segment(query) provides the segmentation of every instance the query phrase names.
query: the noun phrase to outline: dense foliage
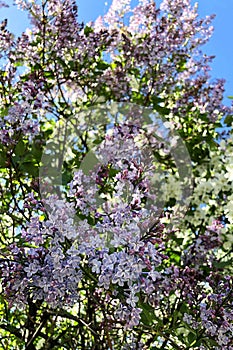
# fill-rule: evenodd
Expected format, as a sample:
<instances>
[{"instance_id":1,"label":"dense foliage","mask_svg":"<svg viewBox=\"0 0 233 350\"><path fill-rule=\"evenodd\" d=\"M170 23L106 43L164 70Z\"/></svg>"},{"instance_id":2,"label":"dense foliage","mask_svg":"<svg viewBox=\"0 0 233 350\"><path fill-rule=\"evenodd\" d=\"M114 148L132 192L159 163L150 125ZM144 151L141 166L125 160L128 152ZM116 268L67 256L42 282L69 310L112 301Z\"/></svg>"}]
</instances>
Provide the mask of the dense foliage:
<instances>
[{"instance_id":1,"label":"dense foliage","mask_svg":"<svg viewBox=\"0 0 233 350\"><path fill-rule=\"evenodd\" d=\"M212 16L202 19L198 17L197 6L191 7L189 0L163 0L159 8L151 0L141 0L131 9L129 0L114 0L106 15L89 24L78 23L76 2L71 0L14 0L20 9L28 12L31 25L18 39L7 30L7 21L2 21L0 29L0 174L1 210L0 253L1 282L0 311L0 348L5 349L168 349L210 349L233 350L233 286L232 263L233 259L232 152L233 138L231 109L223 105L224 80L212 81L209 74L212 57L203 54L200 48L210 38Z\"/></svg>"}]
</instances>

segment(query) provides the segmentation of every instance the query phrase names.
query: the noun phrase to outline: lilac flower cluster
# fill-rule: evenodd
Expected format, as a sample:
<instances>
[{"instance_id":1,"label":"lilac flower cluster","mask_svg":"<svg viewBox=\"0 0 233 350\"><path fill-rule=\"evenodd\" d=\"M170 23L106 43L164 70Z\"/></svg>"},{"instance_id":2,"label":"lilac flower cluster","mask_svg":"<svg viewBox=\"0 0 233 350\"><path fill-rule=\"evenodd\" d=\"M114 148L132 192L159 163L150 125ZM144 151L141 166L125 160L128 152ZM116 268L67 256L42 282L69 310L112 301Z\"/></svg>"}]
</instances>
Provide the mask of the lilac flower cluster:
<instances>
[{"instance_id":1,"label":"lilac flower cluster","mask_svg":"<svg viewBox=\"0 0 233 350\"><path fill-rule=\"evenodd\" d=\"M74 150L77 157L66 164L64 200L54 194L43 200L36 185L37 165L32 173L12 162L1 173L0 189L2 210L8 210L1 227L10 216L13 223L12 228L7 227L11 244L3 237L0 259L2 294L11 309L41 305L57 317L62 310L73 310L72 321L81 321L73 315L86 313L85 329L94 337L96 329L107 343L106 348L111 349L118 341L122 349L147 349L151 347L161 349L201 349L232 350L233 317L232 240L233 216L232 197L232 136L218 144L215 121L220 119L230 110L222 105L224 80L210 82L209 71L212 58L202 54L199 49L208 39L213 29L210 25L213 16L199 19L196 6L192 7L189 0L164 0L159 9L151 0L139 0L137 5L131 10L129 0L113 1L107 14L86 26L78 23L76 1L67 0L38 1L15 0L19 7L29 12L32 27L15 40L2 23L0 34L0 58L3 65L0 73L1 95L0 143L11 151L19 137L30 140L45 130L48 137L57 120L65 121L72 116L77 116L77 129L81 141ZM181 221L177 202L182 194L182 187L177 180L178 176L170 150L179 148L177 137L169 138L171 129L179 129L191 153L195 189L185 199L190 204L186 215ZM149 126L148 113L144 124L135 111L128 108L129 118L115 118L113 128L93 127L98 120L84 117L80 110L106 101L100 114L108 114L109 100L130 102L153 107L155 124ZM99 160L89 172L82 165L90 148ZM161 123L156 123L156 115L166 115L167 136L159 133ZM34 329L31 339L54 327L44 326L44 320ZM20 219L15 214L8 196L13 196L14 208L21 213ZM81 167L70 178L70 169L75 164ZM40 309L37 314L38 321L44 314ZM179 155L180 165L185 162L183 155ZM29 312L29 323L33 318Z\"/></svg>"},{"instance_id":2,"label":"lilac flower cluster","mask_svg":"<svg viewBox=\"0 0 233 350\"><path fill-rule=\"evenodd\" d=\"M65 239L62 230L66 231L70 227L67 214L62 211L58 201L56 214L50 220L44 223L40 221L38 217L33 218L26 230L23 231L22 236L25 240L25 246L20 248L14 244L9 247L9 258L6 265L6 268L2 275L5 292L9 299L16 304L24 306L27 304L29 295L33 292L33 296L34 300L44 300L53 307L65 304L63 303L72 304L78 299L77 288L78 283L82 277L82 273L79 267L80 257L74 255L74 249L67 249L64 255L62 245ZM44 247L46 242L50 242L48 248ZM63 220L67 220L62 229ZM57 220L57 227L53 224ZM17 295L14 294L17 289Z\"/></svg>"},{"instance_id":3,"label":"lilac flower cluster","mask_svg":"<svg viewBox=\"0 0 233 350\"><path fill-rule=\"evenodd\" d=\"M232 349L232 336L233 328L232 321L233 319L231 310L232 306L231 300L232 296L232 277L226 276L224 280L221 280L219 275L215 274L208 278L202 287L202 297L200 294L200 300L195 300L190 294L190 299L189 304L195 303L197 308L194 311L193 315L184 314L183 320L195 330L203 329L206 333L208 335L212 337L216 340L217 345L214 349Z\"/></svg>"},{"instance_id":4,"label":"lilac flower cluster","mask_svg":"<svg viewBox=\"0 0 233 350\"><path fill-rule=\"evenodd\" d=\"M231 344L230 335L232 331L231 303L232 297L232 278L228 276L223 277L214 272L217 259L215 251L221 246L221 232L223 228L221 221L217 220L207 227L205 232L189 245L181 256L183 262L181 267L174 265L166 266L170 255L165 253L172 241L169 240L169 232L164 232L164 226L159 218L150 216L143 200L150 197L151 186L148 177L153 169L144 164L137 141L142 146L143 133L141 128L127 123L116 127L107 135L99 151L103 158L87 176L81 169L75 173L73 180L70 184L69 203L52 196L44 202L50 209L49 219L34 217L22 233L22 237L25 241L25 246L20 248L15 245L9 247L10 260L6 262L2 278L6 297L13 303L20 305L26 305L29 293L36 300L46 301L53 308L65 305L75 305L80 298L78 285L87 276L96 283L96 292L108 293L113 303L113 313L109 324L123 324L126 330L140 325L140 316L143 310L141 306L142 300L148 300L150 305L154 307L156 317L162 317L161 310L164 309L169 315L169 295L173 294L186 305L183 321L193 327L194 331L213 337L218 333L217 343L221 349ZM43 211L45 210L32 194L28 201ZM122 154L122 146L129 145ZM123 192L128 188L130 195Z\"/></svg>"},{"instance_id":5,"label":"lilac flower cluster","mask_svg":"<svg viewBox=\"0 0 233 350\"><path fill-rule=\"evenodd\" d=\"M20 104L16 102L11 108L9 108L8 113L0 122L1 129L0 134L0 140L2 143L7 145L15 142L15 137L21 133L25 136L29 137L30 140L39 133L39 119L27 118L32 112L32 108L28 102L24 102Z\"/></svg>"},{"instance_id":6,"label":"lilac flower cluster","mask_svg":"<svg viewBox=\"0 0 233 350\"><path fill-rule=\"evenodd\" d=\"M75 3L71 1L50 1L42 8L37 4L19 0L17 3L20 7L28 9L33 19L37 18L33 30L28 30L19 38L11 55L11 60L24 61L27 67L37 65L38 73L28 78L27 83L31 86L37 83L37 92L44 94L44 109L51 111L56 106L50 106L52 96L55 101L61 93L61 99L65 98L64 104L68 102L74 114L78 111L76 101L85 102L90 91L89 85L94 86L97 94L111 99L124 100L135 100L137 104L137 94L144 96L144 105L152 105L154 96L166 98L165 104L171 111L171 117L178 114L184 117L190 109L198 110L202 113L207 113L209 118L214 121L220 114L224 115L229 111L221 104L223 93L223 80L208 84L209 64L212 58L202 54L198 48L207 41L212 31L210 24L212 17L198 19L196 7L191 7L189 2L173 1L164 1L158 9L153 1L140 1L134 9L130 9L130 1L121 1L113 2L107 14L102 18L91 24L87 35L83 27L77 23L77 9ZM41 87L48 71L51 88L49 94ZM101 50L110 61L103 70L98 67L102 57ZM40 53L36 48L38 43L42 42L45 47ZM66 72L68 67L72 67L72 76L66 77ZM52 56L55 51L58 58L54 67ZM89 64L93 64L94 74L89 74ZM87 76L90 85L81 80L81 76ZM43 63L47 67L45 72L41 65L41 54ZM40 38L46 25L45 38ZM132 73L137 71L137 77ZM55 117L60 117L58 112Z\"/></svg>"},{"instance_id":7,"label":"lilac flower cluster","mask_svg":"<svg viewBox=\"0 0 233 350\"><path fill-rule=\"evenodd\" d=\"M65 304L74 304L79 298L77 287L87 266L91 269L91 273L98 277L98 286L107 291L115 289L113 293L121 302L115 312L115 320L126 323L126 326L131 328L139 323L141 309L137 307L140 293L150 294L154 290L153 283L160 275L158 268L167 257L163 254L164 246L161 238L163 227L157 218L152 219L150 212L151 208L144 208L145 199L150 197L150 182L147 178L152 169L144 163L136 140L140 140L140 129L134 125L125 125L114 127L112 135L108 135L99 152L105 161L87 176L80 170L76 172L70 186L69 196L74 202L70 204L52 197L44 202L51 208L49 219L44 220L34 217L22 233L26 246L18 249L15 245L9 247L9 252L12 257L10 264L4 272L3 277L7 297L16 303L27 303L27 294L31 294L35 300L44 300L53 307ZM32 205L44 210L40 203L32 195L27 199ZM86 217L81 220L75 219L75 212ZM95 221L95 226L91 225L88 220L91 216ZM18 293L16 299L13 291L17 289ZM109 239L113 252L108 246ZM125 292L120 292L120 287L124 288ZM12 268L16 272L12 276ZM115 185L111 190L111 183ZM127 142L128 148L124 148Z\"/></svg>"},{"instance_id":8,"label":"lilac flower cluster","mask_svg":"<svg viewBox=\"0 0 233 350\"><path fill-rule=\"evenodd\" d=\"M114 40L107 50L111 55L113 62L117 59L114 69L106 69L99 82L101 85L106 84L110 87L117 99L133 97L132 86L135 86L135 81L132 81L132 75L128 73L136 68L141 77L147 77L145 86L140 78L135 91L143 93L147 97L146 102L152 94L166 98L166 103L174 114L186 115L187 108L201 109L201 113L207 113L213 121L221 114L226 115L227 109L222 105L223 89L223 81L219 80L208 86L207 82L209 67L212 57L208 57L200 52L199 47L208 40L214 28L209 25L214 16L210 16L200 20L197 14L197 8L191 6L189 1L182 2L178 1L164 1L157 10L154 1L142 1L134 9L130 10L128 2L121 2L113 3L108 12L103 18L99 18L94 26L98 26L98 33L107 29L114 33ZM128 12L129 18L129 26L125 25L126 19L124 19ZM174 88L179 90L174 100ZM207 102L211 95L211 105ZM131 39L127 36L127 32L131 34Z\"/></svg>"}]
</instances>

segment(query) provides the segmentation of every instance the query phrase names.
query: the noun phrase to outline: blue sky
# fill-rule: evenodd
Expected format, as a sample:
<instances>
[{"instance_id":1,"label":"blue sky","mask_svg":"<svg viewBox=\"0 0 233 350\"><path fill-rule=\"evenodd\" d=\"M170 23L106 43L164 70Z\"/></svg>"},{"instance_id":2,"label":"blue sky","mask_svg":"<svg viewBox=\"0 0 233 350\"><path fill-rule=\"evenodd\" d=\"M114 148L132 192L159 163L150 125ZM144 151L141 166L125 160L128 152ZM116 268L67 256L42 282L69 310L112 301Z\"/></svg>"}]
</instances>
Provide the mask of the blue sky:
<instances>
[{"instance_id":1,"label":"blue sky","mask_svg":"<svg viewBox=\"0 0 233 350\"><path fill-rule=\"evenodd\" d=\"M225 96L233 95L233 65L232 67L233 59L233 23L232 19L233 11L233 0L198 0L199 8L199 13L201 17L214 13L216 17L213 23L215 30L210 42L203 48L203 51L208 54L215 55L216 57L212 65L212 72L211 74L213 78L222 78L226 79L226 91ZM105 14L112 0L77 0L79 8L79 13L80 21L89 22L87 21L95 20L99 15ZM19 11L15 8L8 9L0 9L0 19L8 18L9 28L15 33L21 33L28 25L27 17L23 12ZM229 100L225 99L225 103L230 104ZM11 4L11 0L7 1Z\"/></svg>"}]
</instances>

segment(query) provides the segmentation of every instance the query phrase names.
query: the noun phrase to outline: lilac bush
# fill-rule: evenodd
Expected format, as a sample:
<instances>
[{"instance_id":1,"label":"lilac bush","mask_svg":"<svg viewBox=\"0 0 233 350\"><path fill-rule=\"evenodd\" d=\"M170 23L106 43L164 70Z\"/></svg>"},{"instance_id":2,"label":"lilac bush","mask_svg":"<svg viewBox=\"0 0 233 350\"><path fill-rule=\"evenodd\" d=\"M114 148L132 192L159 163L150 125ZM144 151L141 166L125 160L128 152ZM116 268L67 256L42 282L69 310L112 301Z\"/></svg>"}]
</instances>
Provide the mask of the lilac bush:
<instances>
[{"instance_id":1,"label":"lilac bush","mask_svg":"<svg viewBox=\"0 0 233 350\"><path fill-rule=\"evenodd\" d=\"M212 58L202 53L201 46L207 42L213 30L211 23L213 16L199 19L196 5L192 7L189 1L164 0L158 8L154 1L139 0L133 9L130 1L113 1L107 14L88 24L78 22L78 7L75 0L14 0L19 9L27 11L31 26L17 38L8 31L6 21L2 22L0 29L0 113L1 231L0 264L1 268L0 339L2 349L200 349L233 350L233 304L232 245L233 211L231 203L232 195L232 109L223 105L224 79L213 81L209 74Z\"/></svg>"}]
</instances>

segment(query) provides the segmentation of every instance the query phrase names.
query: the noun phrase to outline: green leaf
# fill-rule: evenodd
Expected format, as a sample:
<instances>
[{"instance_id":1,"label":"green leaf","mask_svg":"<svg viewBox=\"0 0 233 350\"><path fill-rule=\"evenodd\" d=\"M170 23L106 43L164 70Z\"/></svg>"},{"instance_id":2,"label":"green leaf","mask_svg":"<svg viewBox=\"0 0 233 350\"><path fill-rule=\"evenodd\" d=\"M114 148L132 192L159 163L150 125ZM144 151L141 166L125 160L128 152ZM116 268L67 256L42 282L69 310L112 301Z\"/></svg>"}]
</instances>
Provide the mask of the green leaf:
<instances>
[{"instance_id":1,"label":"green leaf","mask_svg":"<svg viewBox=\"0 0 233 350\"><path fill-rule=\"evenodd\" d=\"M0 116L2 116L3 117L8 115L8 108L3 108L5 109L1 109L0 112Z\"/></svg>"},{"instance_id":2,"label":"green leaf","mask_svg":"<svg viewBox=\"0 0 233 350\"><path fill-rule=\"evenodd\" d=\"M153 106L154 108L160 115L164 116L169 114L170 113L170 109L169 109L166 107L164 107L156 104Z\"/></svg>"},{"instance_id":3,"label":"green leaf","mask_svg":"<svg viewBox=\"0 0 233 350\"><path fill-rule=\"evenodd\" d=\"M23 156L25 153L26 149L26 145L23 140L20 140L17 144L15 148L15 154L19 156Z\"/></svg>"},{"instance_id":4,"label":"green leaf","mask_svg":"<svg viewBox=\"0 0 233 350\"><path fill-rule=\"evenodd\" d=\"M62 175L62 185L66 185L71 182L72 178L73 178L72 173L72 171L69 171L67 170L63 172Z\"/></svg>"},{"instance_id":5,"label":"green leaf","mask_svg":"<svg viewBox=\"0 0 233 350\"><path fill-rule=\"evenodd\" d=\"M174 262L179 263L181 258L180 254L178 253L172 252L171 256L170 254L170 260L172 261L176 261Z\"/></svg>"},{"instance_id":6,"label":"green leaf","mask_svg":"<svg viewBox=\"0 0 233 350\"><path fill-rule=\"evenodd\" d=\"M94 32L94 29L92 27L86 26L84 29L84 34L87 36L89 36L89 34Z\"/></svg>"},{"instance_id":7,"label":"green leaf","mask_svg":"<svg viewBox=\"0 0 233 350\"><path fill-rule=\"evenodd\" d=\"M7 157L5 152L1 152L0 157L0 167L1 167L5 168L6 166Z\"/></svg>"},{"instance_id":8,"label":"green leaf","mask_svg":"<svg viewBox=\"0 0 233 350\"><path fill-rule=\"evenodd\" d=\"M194 342L196 338L196 334L192 332L189 332L188 337L188 344L190 345Z\"/></svg>"},{"instance_id":9,"label":"green leaf","mask_svg":"<svg viewBox=\"0 0 233 350\"><path fill-rule=\"evenodd\" d=\"M225 117L227 118L224 119L224 123L228 126L232 126L231 125L233 121L233 115L229 115Z\"/></svg>"},{"instance_id":10,"label":"green leaf","mask_svg":"<svg viewBox=\"0 0 233 350\"><path fill-rule=\"evenodd\" d=\"M230 261L215 262L213 262L213 266L217 268L222 269L228 266L232 266L233 259L228 260Z\"/></svg>"},{"instance_id":11,"label":"green leaf","mask_svg":"<svg viewBox=\"0 0 233 350\"><path fill-rule=\"evenodd\" d=\"M100 62L97 62L96 68L99 70L103 71L104 70L105 70L111 66L107 63L103 61L98 61Z\"/></svg>"},{"instance_id":12,"label":"green leaf","mask_svg":"<svg viewBox=\"0 0 233 350\"><path fill-rule=\"evenodd\" d=\"M44 76L47 78L52 78L52 80L55 76L53 72L51 71L43 71Z\"/></svg>"},{"instance_id":13,"label":"green leaf","mask_svg":"<svg viewBox=\"0 0 233 350\"><path fill-rule=\"evenodd\" d=\"M34 155L30 152L29 152L27 153L26 153L23 159L23 163L34 162L35 160L35 159Z\"/></svg>"},{"instance_id":14,"label":"green leaf","mask_svg":"<svg viewBox=\"0 0 233 350\"><path fill-rule=\"evenodd\" d=\"M38 63L37 63L31 68L32 72L34 72L38 70L41 70L41 65Z\"/></svg>"},{"instance_id":15,"label":"green leaf","mask_svg":"<svg viewBox=\"0 0 233 350\"><path fill-rule=\"evenodd\" d=\"M142 323L148 326L152 325L154 320L157 320L157 323L161 325L162 325L161 319L160 321L155 315L154 310L154 308L150 305L145 303L139 302L139 307L142 309L141 318Z\"/></svg>"},{"instance_id":16,"label":"green leaf","mask_svg":"<svg viewBox=\"0 0 233 350\"><path fill-rule=\"evenodd\" d=\"M25 162L20 165L21 172L22 171L28 173L30 175L34 176L38 176L38 168L35 164L34 162Z\"/></svg>"}]
</instances>

